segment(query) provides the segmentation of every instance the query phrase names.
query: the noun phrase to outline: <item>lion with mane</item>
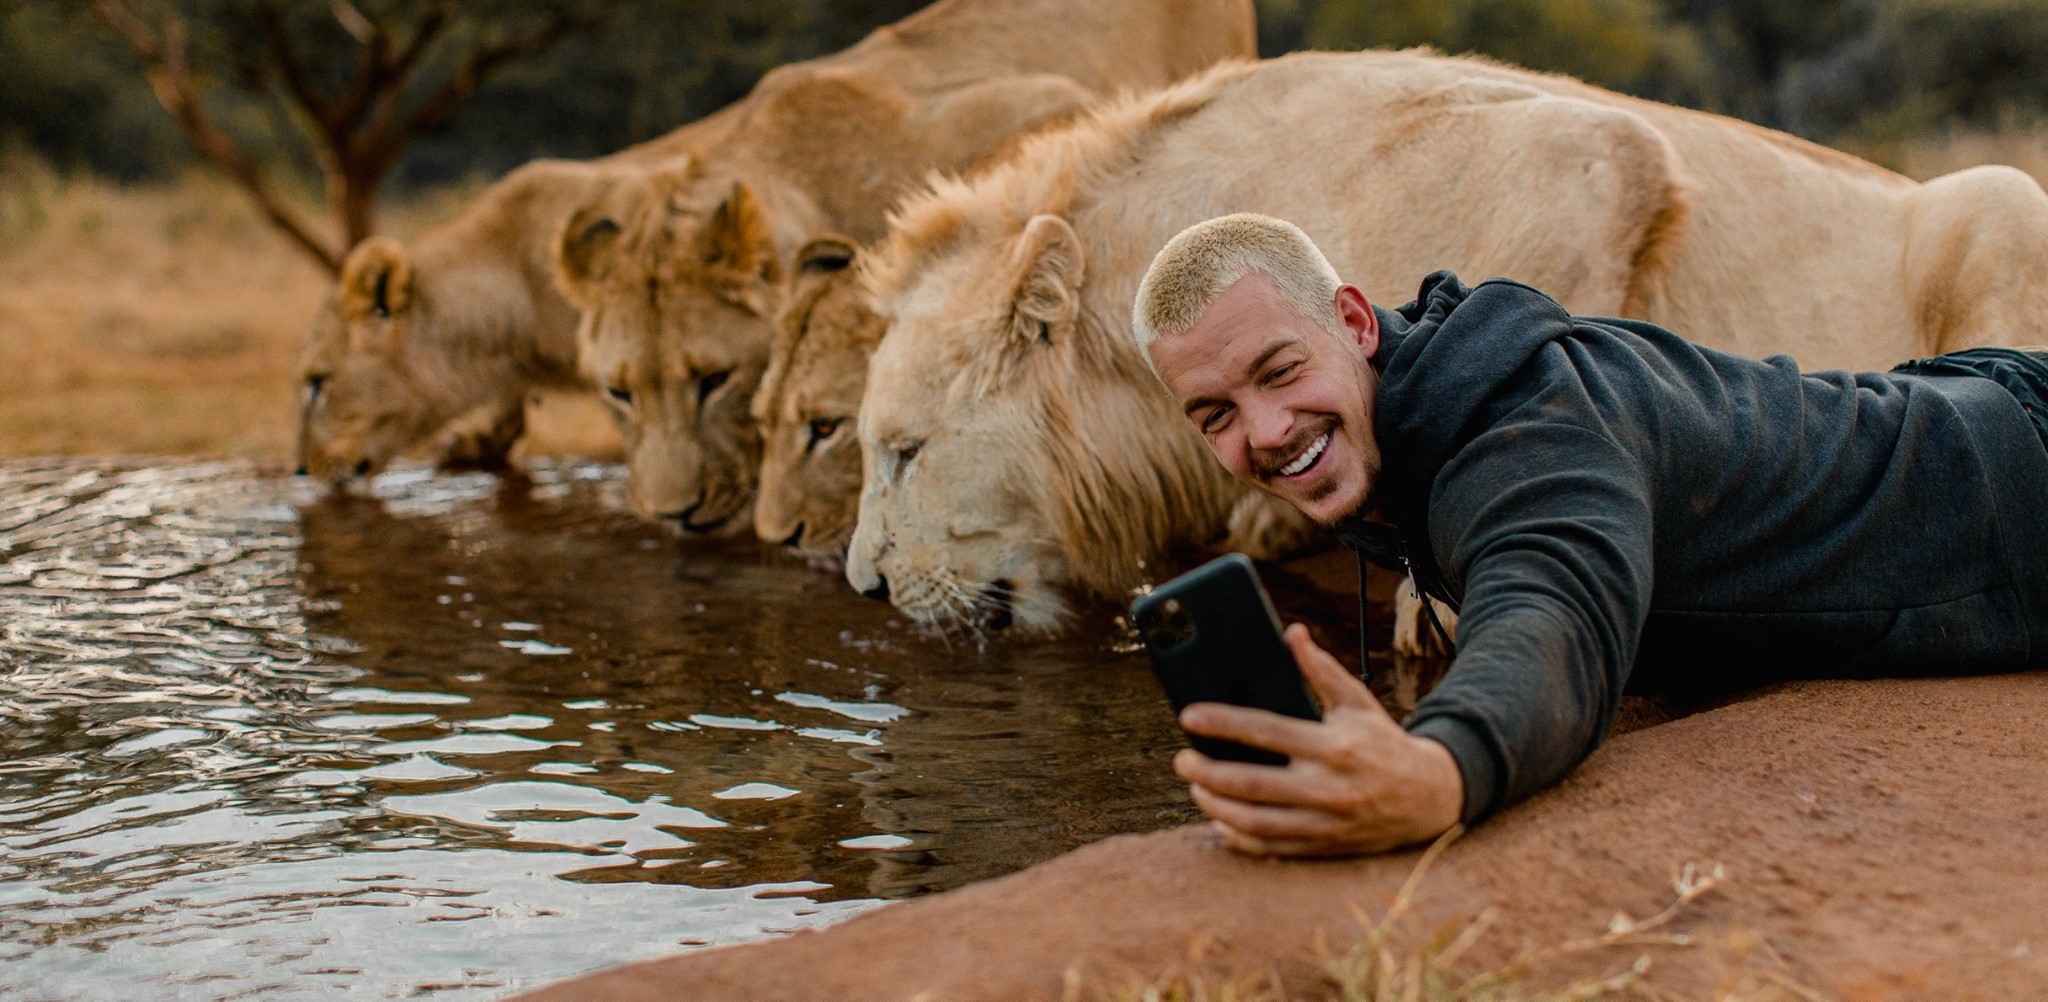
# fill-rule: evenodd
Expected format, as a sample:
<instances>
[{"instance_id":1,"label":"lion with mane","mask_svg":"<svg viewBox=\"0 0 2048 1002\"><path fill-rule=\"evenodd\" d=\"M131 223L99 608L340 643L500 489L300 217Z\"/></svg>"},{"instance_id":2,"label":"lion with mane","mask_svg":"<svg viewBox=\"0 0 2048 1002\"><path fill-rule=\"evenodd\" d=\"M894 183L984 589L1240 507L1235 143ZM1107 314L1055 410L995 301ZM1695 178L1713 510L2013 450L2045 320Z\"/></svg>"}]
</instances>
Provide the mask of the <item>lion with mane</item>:
<instances>
[{"instance_id":1,"label":"lion with mane","mask_svg":"<svg viewBox=\"0 0 2048 1002\"><path fill-rule=\"evenodd\" d=\"M882 235L887 207L929 171L964 169L1020 131L1073 113L1103 94L1163 85L1226 58L1253 51L1253 17L1248 0L1116 0L1078 5L1068 0L942 0L839 54L778 69L760 81L725 139L666 169L615 180L569 217L556 243L561 288L582 311L578 340L582 370L601 387L628 444L629 497L636 512L699 532L728 532L747 527L760 446L748 408L764 372L777 318L791 298L799 248L828 232L867 242Z\"/></svg>"},{"instance_id":2,"label":"lion with mane","mask_svg":"<svg viewBox=\"0 0 2048 1002\"><path fill-rule=\"evenodd\" d=\"M1507 274L1550 292L1575 313L1633 316L1661 323L1711 347L1752 355L1786 351L1808 366L1870 367L1974 343L2025 343L2048 322L2048 199L2030 179L2007 168L1975 168L1922 185L1835 151L1725 118L1623 97L1564 78L1414 51L1295 55L1263 63L1229 65L1163 91L1098 108L1068 127L1026 140L1007 161L909 199L862 271L887 330L873 353L858 428L866 470L845 572L857 590L887 597L918 622L1055 629L1067 614L1066 586L1105 598L1124 595L1181 551L1213 544L1235 527L1238 547L1260 552L1289 533L1288 512L1230 478L1154 381L1131 340L1129 311L1136 286L1156 249L1186 225L1230 212L1254 211L1295 221L1375 303L1405 303L1426 272L1449 267L1472 279Z\"/></svg>"}]
</instances>

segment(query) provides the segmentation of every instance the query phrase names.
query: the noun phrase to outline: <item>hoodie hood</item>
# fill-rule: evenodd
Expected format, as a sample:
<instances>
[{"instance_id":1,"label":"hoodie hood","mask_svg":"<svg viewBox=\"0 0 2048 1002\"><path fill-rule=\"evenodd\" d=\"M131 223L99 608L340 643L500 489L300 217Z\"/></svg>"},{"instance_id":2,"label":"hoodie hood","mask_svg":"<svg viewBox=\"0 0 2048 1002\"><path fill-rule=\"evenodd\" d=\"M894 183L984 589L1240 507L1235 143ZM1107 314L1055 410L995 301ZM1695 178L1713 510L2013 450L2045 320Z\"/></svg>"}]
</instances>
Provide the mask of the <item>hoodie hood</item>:
<instances>
[{"instance_id":1,"label":"hoodie hood","mask_svg":"<svg viewBox=\"0 0 2048 1002\"><path fill-rule=\"evenodd\" d=\"M1370 361L1380 376L1373 429L1383 458L1381 481L1375 492L1389 516L1404 524L1418 524L1432 479L1472 434L1490 399L1547 343L1572 336L1574 320L1558 302L1524 285L1496 277L1469 289L1450 271L1438 271L1423 279L1416 300L1394 311L1375 308L1381 326L1381 346ZM1540 304L1532 310L1530 292L1540 297Z\"/></svg>"}]
</instances>

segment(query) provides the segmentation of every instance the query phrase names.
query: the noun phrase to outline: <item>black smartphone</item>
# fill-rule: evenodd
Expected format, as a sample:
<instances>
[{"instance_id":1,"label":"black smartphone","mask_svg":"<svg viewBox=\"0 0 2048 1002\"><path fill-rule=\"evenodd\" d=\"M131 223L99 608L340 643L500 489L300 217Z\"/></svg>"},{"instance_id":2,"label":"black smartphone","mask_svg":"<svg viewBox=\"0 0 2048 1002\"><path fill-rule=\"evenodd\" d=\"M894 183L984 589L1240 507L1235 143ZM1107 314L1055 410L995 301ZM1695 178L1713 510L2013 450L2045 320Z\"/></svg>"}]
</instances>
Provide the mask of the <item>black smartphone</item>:
<instances>
[{"instance_id":1,"label":"black smartphone","mask_svg":"<svg viewBox=\"0 0 2048 1002\"><path fill-rule=\"evenodd\" d=\"M1233 552L1209 562L1162 585L1133 602L1130 619L1141 636L1158 677L1176 712L1194 702L1214 701L1258 708L1307 720L1320 720L1320 713L1282 637L1279 619L1250 559ZM1278 765L1288 762L1284 755L1231 741L1188 735L1194 748L1214 758Z\"/></svg>"}]
</instances>

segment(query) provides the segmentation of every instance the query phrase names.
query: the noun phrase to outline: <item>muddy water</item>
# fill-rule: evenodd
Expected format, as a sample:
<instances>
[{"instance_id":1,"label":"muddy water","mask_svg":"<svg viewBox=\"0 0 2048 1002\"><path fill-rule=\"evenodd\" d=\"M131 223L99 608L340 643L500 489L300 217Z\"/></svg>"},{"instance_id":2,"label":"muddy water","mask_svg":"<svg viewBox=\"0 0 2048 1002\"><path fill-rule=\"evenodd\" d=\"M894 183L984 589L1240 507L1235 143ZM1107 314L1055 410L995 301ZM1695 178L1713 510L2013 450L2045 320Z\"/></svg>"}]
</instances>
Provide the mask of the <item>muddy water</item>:
<instances>
[{"instance_id":1,"label":"muddy water","mask_svg":"<svg viewBox=\"0 0 2048 1002\"><path fill-rule=\"evenodd\" d=\"M1111 624L1098 616L1067 642L983 644L921 635L838 581L751 546L686 545L624 513L615 468L559 464L510 480L397 471L378 478L368 496L339 498L229 464L141 468L0 464L0 998L491 997L562 975L690 946L737 941L835 920L886 901L1002 874L1110 834L1159 828L1194 816L1165 762L1179 741L1141 659L1110 650Z\"/></svg>"}]
</instances>

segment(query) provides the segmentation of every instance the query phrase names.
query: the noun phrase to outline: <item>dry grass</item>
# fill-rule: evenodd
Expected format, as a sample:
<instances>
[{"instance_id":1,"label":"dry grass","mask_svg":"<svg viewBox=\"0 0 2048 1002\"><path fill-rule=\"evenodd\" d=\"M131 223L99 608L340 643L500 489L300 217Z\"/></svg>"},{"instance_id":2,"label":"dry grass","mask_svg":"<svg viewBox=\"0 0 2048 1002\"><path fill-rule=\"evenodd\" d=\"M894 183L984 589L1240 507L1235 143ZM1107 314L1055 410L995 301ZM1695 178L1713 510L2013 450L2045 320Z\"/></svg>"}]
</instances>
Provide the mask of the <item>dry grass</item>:
<instances>
[{"instance_id":1,"label":"dry grass","mask_svg":"<svg viewBox=\"0 0 2048 1002\"><path fill-rule=\"evenodd\" d=\"M1097 996L1119 1002L1583 1002L1622 998L1674 1000L1651 979L1652 959L1641 947L1699 947L1692 936L1669 928L1694 902L1713 891L1724 878L1720 867L1683 866L1673 878L1673 899L1661 912L1641 920L1617 913L1605 932L1540 949L1525 949L1504 965L1467 971L1462 959L1495 926L1498 912L1491 910L1418 941L1410 927L1419 889L1430 867L1457 835L1456 828L1425 852L1384 914L1376 920L1361 914L1358 942L1324 961L1320 985L1305 993L1288 991L1277 979L1207 974L1196 956L1194 971L1133 983ZM1713 994L1719 1002L1816 1002L1821 996L1776 969L1743 967ZM1546 986L1536 984L1535 973L1563 959L1581 956L1613 959L1607 973ZM1735 959L1756 949L1760 941L1740 936L1716 945ZM1069 991L1071 997L1086 997L1086 991Z\"/></svg>"},{"instance_id":2,"label":"dry grass","mask_svg":"<svg viewBox=\"0 0 2048 1002\"><path fill-rule=\"evenodd\" d=\"M280 465L292 454L298 353L307 324L327 289L328 277L271 230L229 183L197 173L169 185L129 188L60 176L29 157L0 155L0 457L57 454L186 454L240 457ZM553 397L541 407L530 447L537 452L617 453L616 437L595 401ZM452 189L388 211L387 227L402 236L445 216L474 193Z\"/></svg>"}]
</instances>

